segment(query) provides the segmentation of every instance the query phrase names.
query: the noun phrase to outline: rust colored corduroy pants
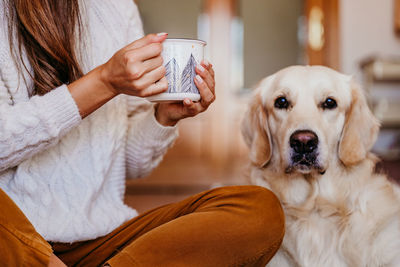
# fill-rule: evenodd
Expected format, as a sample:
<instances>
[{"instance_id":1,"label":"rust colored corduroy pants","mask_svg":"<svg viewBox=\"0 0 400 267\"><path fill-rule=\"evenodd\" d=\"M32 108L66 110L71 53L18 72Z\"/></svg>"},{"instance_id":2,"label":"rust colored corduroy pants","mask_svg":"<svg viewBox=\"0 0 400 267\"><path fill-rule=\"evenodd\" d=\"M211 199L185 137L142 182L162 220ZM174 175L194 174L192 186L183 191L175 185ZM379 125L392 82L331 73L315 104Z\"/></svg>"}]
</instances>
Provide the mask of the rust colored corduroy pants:
<instances>
[{"instance_id":1,"label":"rust colored corduroy pants","mask_svg":"<svg viewBox=\"0 0 400 267\"><path fill-rule=\"evenodd\" d=\"M101 266L105 264L113 266L265 266L275 253L281 244L284 233L284 217L282 209L278 200L273 193L264 188L256 186L232 186L219 188L203 192L176 203L167 205L154 209L136 217L120 226L108 235L92 240L70 244L56 243L47 243L35 230L19 209L5 193L0 190L0 261L3 266L46 266L49 256L53 251L67 266Z\"/></svg>"}]
</instances>

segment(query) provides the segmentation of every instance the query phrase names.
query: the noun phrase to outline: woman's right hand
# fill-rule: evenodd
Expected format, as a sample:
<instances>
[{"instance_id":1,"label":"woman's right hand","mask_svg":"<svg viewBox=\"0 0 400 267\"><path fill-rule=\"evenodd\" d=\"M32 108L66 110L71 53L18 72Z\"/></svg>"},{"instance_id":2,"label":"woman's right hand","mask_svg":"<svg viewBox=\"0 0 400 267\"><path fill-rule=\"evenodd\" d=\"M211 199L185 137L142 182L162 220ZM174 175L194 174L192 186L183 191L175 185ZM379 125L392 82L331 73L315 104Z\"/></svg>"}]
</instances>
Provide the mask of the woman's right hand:
<instances>
[{"instance_id":1,"label":"woman's right hand","mask_svg":"<svg viewBox=\"0 0 400 267\"><path fill-rule=\"evenodd\" d=\"M139 39L116 52L111 59L100 67L100 79L109 90L116 95L123 94L144 97L164 92L168 89L168 83L165 77L165 69L161 55L162 49L162 43L167 37L166 33L151 34Z\"/></svg>"}]
</instances>

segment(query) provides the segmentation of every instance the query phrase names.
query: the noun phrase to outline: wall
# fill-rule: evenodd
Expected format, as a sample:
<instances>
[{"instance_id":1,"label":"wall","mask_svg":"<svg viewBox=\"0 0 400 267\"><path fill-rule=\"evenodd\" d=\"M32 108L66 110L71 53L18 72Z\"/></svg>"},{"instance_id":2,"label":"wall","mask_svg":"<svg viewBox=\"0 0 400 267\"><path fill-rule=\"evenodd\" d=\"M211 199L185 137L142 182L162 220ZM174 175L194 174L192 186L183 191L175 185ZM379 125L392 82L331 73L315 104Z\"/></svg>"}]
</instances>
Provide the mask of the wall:
<instances>
[{"instance_id":1,"label":"wall","mask_svg":"<svg viewBox=\"0 0 400 267\"><path fill-rule=\"evenodd\" d=\"M299 59L301 53L297 38L298 22L299 18L303 13L303 0L240 0L240 11L244 27L244 86L247 88L254 86L259 80L289 65L300 64Z\"/></svg>"},{"instance_id":2,"label":"wall","mask_svg":"<svg viewBox=\"0 0 400 267\"><path fill-rule=\"evenodd\" d=\"M138 6L142 17L145 33L168 32L170 38L178 37L191 38L197 38L197 20L201 10L201 0L138 0Z\"/></svg>"},{"instance_id":3,"label":"wall","mask_svg":"<svg viewBox=\"0 0 400 267\"><path fill-rule=\"evenodd\" d=\"M394 30L394 0L340 0L340 53L341 71L348 74L354 75L359 82L363 83L363 77L359 65L360 61L371 55L377 55L387 58L396 58L400 59L400 38L395 35ZM377 141L373 149L379 156L389 159L393 159L400 158L400 83L373 83L370 88L364 81L364 88L368 88L367 94L370 98L375 115L382 121L382 127Z\"/></svg>"},{"instance_id":4,"label":"wall","mask_svg":"<svg viewBox=\"0 0 400 267\"><path fill-rule=\"evenodd\" d=\"M340 39L341 71L350 74L357 74L360 79L359 65L359 61L372 54L378 54L387 56L393 55L400 56L400 38L396 37L393 30L394 10L394 0L340 0Z\"/></svg>"}]
</instances>

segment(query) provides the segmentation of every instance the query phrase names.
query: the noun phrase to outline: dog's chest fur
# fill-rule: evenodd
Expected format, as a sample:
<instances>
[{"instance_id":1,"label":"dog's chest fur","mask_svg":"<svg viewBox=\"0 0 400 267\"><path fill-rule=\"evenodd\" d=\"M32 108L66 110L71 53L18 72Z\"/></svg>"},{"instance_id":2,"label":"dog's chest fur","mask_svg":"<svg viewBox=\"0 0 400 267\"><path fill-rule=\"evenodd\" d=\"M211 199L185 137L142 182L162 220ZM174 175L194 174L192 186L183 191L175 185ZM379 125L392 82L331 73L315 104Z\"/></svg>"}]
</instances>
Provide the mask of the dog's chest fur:
<instances>
[{"instance_id":1,"label":"dog's chest fur","mask_svg":"<svg viewBox=\"0 0 400 267\"><path fill-rule=\"evenodd\" d=\"M266 186L276 193L281 200L286 216L286 234L281 248L268 266L276 267L294 266L309 267L374 266L400 266L400 200L397 187L388 181L385 177L377 175L359 176L366 174L359 171L350 175L359 177L338 176L327 173L325 177L304 183L287 180L282 183L283 179L274 179L273 175L263 176L269 179L262 179L261 185Z\"/></svg>"},{"instance_id":2,"label":"dog's chest fur","mask_svg":"<svg viewBox=\"0 0 400 267\"><path fill-rule=\"evenodd\" d=\"M286 257L290 258L296 263L291 266L330 266L334 267L347 266L385 266L389 265L400 251L399 213L395 214L391 214L386 212L379 218L364 212L359 206L358 208L353 207L353 211L348 210L348 214L343 213L342 207L335 207L333 204L330 208L326 203L319 209L317 204L314 211L310 211L307 216L305 213L298 215L294 212L289 211L286 220L287 225L286 230L286 236L282 248L286 253Z\"/></svg>"}]
</instances>

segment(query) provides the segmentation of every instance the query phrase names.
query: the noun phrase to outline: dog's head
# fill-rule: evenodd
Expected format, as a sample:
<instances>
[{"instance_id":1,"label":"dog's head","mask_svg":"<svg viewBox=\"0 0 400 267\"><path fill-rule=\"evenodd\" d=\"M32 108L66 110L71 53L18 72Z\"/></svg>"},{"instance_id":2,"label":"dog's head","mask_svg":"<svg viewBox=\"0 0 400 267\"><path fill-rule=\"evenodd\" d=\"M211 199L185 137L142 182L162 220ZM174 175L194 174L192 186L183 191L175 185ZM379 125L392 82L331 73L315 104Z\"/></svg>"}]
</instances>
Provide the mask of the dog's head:
<instances>
[{"instance_id":1,"label":"dog's head","mask_svg":"<svg viewBox=\"0 0 400 267\"><path fill-rule=\"evenodd\" d=\"M282 70L262 80L258 86L243 121L242 130L245 141L250 149L250 158L253 164L259 167L264 167L271 161L275 162L275 166L287 173L299 172L305 174L316 172L321 174L325 172L331 162L337 162L346 166L355 165L364 159L375 141L379 127L379 124L368 108L364 94L351 77L339 73L331 69L320 66L294 66Z\"/></svg>"}]
</instances>

